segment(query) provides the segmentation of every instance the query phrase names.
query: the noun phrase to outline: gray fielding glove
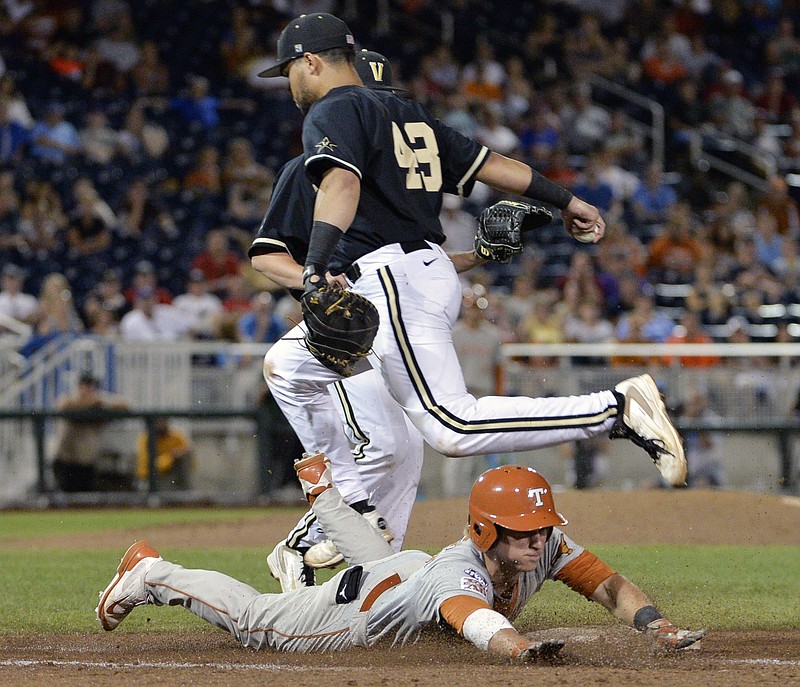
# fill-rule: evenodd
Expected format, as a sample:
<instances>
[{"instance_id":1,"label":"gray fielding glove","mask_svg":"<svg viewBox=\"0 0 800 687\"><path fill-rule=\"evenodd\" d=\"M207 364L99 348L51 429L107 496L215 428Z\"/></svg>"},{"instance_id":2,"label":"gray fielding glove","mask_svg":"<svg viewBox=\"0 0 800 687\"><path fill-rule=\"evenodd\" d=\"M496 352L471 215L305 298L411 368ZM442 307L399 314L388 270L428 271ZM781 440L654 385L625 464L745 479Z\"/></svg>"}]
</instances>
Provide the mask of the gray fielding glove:
<instances>
[{"instance_id":1,"label":"gray fielding glove","mask_svg":"<svg viewBox=\"0 0 800 687\"><path fill-rule=\"evenodd\" d=\"M550 224L553 220L553 213L542 205L503 200L483 210L479 217L474 247L476 254L483 259L503 263L510 263L512 256L522 253L522 233L534 229Z\"/></svg>"}]
</instances>

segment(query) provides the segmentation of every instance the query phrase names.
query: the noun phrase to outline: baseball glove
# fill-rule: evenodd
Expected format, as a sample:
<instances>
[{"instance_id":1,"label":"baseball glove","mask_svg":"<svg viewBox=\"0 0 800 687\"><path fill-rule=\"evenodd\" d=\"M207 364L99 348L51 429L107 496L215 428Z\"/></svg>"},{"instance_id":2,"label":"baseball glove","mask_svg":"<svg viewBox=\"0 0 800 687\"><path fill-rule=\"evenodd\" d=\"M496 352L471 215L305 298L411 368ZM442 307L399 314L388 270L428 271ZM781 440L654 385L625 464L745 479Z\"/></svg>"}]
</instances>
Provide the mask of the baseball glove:
<instances>
[{"instance_id":1,"label":"baseball glove","mask_svg":"<svg viewBox=\"0 0 800 687\"><path fill-rule=\"evenodd\" d=\"M357 293L324 285L318 289L307 291L301 298L301 306L307 330L305 341L309 351L326 367L346 377L352 375L354 365L369 352L377 332L379 321L378 311L370 301Z\"/></svg>"},{"instance_id":2,"label":"baseball glove","mask_svg":"<svg viewBox=\"0 0 800 687\"><path fill-rule=\"evenodd\" d=\"M553 221L553 213L542 205L503 200L483 210L479 218L475 241L475 252L480 258L507 264L513 256L522 252L522 233L549 224Z\"/></svg>"}]
</instances>

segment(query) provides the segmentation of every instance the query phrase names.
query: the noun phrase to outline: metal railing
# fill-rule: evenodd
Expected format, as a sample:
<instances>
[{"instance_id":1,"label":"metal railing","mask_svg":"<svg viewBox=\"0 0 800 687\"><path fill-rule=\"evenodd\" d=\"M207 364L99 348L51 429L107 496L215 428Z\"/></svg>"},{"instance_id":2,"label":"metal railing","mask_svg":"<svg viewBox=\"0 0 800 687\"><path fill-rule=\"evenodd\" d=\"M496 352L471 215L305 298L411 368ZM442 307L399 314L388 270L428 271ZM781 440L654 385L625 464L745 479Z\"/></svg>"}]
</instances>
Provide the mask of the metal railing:
<instances>
[{"instance_id":1,"label":"metal railing","mask_svg":"<svg viewBox=\"0 0 800 687\"><path fill-rule=\"evenodd\" d=\"M649 124L641 123L649 135L651 142L651 155L652 161L662 167L665 159L665 112L663 106L655 100L645 96L596 74L590 74L587 78L588 83L594 88L607 91L625 101L649 112L651 120Z\"/></svg>"}]
</instances>

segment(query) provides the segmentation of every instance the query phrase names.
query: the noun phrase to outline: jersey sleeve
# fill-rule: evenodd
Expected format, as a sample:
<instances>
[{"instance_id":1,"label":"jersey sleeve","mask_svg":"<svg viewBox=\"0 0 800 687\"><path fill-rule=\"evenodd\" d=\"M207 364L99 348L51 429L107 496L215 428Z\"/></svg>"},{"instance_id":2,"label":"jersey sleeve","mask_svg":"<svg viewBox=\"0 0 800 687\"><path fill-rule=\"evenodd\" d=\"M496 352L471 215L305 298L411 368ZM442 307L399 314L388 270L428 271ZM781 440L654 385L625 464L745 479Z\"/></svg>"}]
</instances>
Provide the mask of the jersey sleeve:
<instances>
[{"instance_id":1,"label":"jersey sleeve","mask_svg":"<svg viewBox=\"0 0 800 687\"><path fill-rule=\"evenodd\" d=\"M318 185L325 171L334 166L349 170L361 179L368 160L369 148L369 138L362 129L360 113L356 99L344 96L335 96L328 99L319 100L310 110L304 123L302 136L305 158L306 174L313 184Z\"/></svg>"},{"instance_id":2,"label":"jersey sleeve","mask_svg":"<svg viewBox=\"0 0 800 687\"><path fill-rule=\"evenodd\" d=\"M558 530L554 530L554 536L559 536L557 556L551 569L549 575L552 579L561 581L573 590L590 599L598 586L615 572L610 567L596 556L575 543L565 534Z\"/></svg>"},{"instance_id":3,"label":"jersey sleeve","mask_svg":"<svg viewBox=\"0 0 800 687\"><path fill-rule=\"evenodd\" d=\"M419 596L418 604L426 604L429 598L439 617L460 632L464 621L471 613L480 608L490 608L493 594L487 571L470 560L447 550L428 563L430 567L425 577L425 588Z\"/></svg>"},{"instance_id":4,"label":"jersey sleeve","mask_svg":"<svg viewBox=\"0 0 800 687\"><path fill-rule=\"evenodd\" d=\"M455 130L437 121L436 137L440 148L440 156L442 160L443 191L465 197L470 194L475 182L475 177L488 158L490 153L488 148L473 140L464 136Z\"/></svg>"},{"instance_id":5,"label":"jersey sleeve","mask_svg":"<svg viewBox=\"0 0 800 687\"><path fill-rule=\"evenodd\" d=\"M288 253L298 264L303 264L306 256L313 216L315 193L313 186L306 180L303 164L303 157L299 156L288 163L278 172L268 210L263 219L256 237L248 251L248 257L278 252Z\"/></svg>"}]
</instances>

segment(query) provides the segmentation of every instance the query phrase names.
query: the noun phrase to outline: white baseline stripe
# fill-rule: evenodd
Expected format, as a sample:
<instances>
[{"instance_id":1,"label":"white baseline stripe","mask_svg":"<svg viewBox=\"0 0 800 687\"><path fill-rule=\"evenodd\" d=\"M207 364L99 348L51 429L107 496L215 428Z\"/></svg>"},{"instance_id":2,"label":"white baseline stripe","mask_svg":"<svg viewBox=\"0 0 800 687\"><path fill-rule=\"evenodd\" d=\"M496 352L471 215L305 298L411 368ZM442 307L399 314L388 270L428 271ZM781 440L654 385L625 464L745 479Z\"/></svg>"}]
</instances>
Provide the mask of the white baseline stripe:
<instances>
[{"instance_id":1,"label":"white baseline stripe","mask_svg":"<svg viewBox=\"0 0 800 687\"><path fill-rule=\"evenodd\" d=\"M258 664L246 663L237 663L160 661L117 662L109 661L85 661L22 659L9 659L0 661L0 667L33 667L46 666L69 667L118 669L122 668L131 669L141 668L190 669L194 668L228 670L249 670L273 672L283 671L306 672L312 670L339 671L353 670L351 667L318 665L314 666L295 666L273 663Z\"/></svg>"},{"instance_id":2,"label":"white baseline stripe","mask_svg":"<svg viewBox=\"0 0 800 687\"><path fill-rule=\"evenodd\" d=\"M271 672L285 671L300 672L306 672L312 670L321 670L341 672L351 670L353 667L317 665L313 667L307 666L295 666L271 663L262 664L238 663L158 661L146 661L121 663L110 661L78 661L56 660L22 659L9 659L0 661L0 667L34 667L45 666L117 669L155 668L172 669L189 669L196 668L226 670L249 670ZM718 663L730 665L774 666L800 666L800 660L763 658L757 659L720 659Z\"/></svg>"}]
</instances>

